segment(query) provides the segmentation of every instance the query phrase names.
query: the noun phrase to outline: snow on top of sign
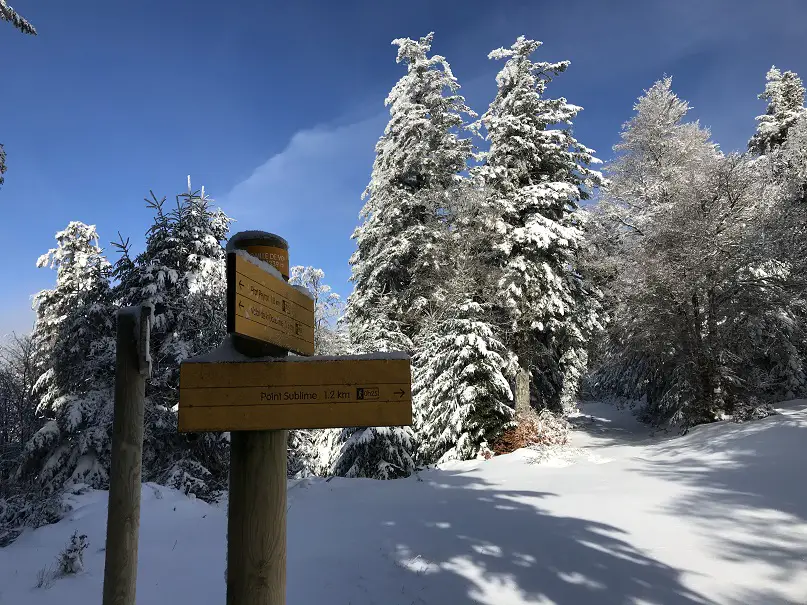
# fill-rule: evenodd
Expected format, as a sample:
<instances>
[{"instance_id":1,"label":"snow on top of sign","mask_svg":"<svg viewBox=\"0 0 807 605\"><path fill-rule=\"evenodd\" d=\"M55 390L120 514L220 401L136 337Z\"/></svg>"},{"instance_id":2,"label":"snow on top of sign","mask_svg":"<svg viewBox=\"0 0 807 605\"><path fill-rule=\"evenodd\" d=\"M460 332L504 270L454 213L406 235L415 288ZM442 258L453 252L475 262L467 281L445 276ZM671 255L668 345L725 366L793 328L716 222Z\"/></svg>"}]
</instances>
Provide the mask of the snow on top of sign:
<instances>
[{"instance_id":1,"label":"snow on top of sign","mask_svg":"<svg viewBox=\"0 0 807 605\"><path fill-rule=\"evenodd\" d=\"M282 275L278 269L262 260L250 254L244 250L239 249L234 252L236 254L263 270L280 279L285 281Z\"/></svg>"},{"instance_id":2,"label":"snow on top of sign","mask_svg":"<svg viewBox=\"0 0 807 605\"><path fill-rule=\"evenodd\" d=\"M226 336L219 347L203 355L184 360L183 363L233 363L256 362L289 362L302 363L324 361L353 360L381 360L410 359L409 355L402 352L391 352L354 355L330 356L313 356L305 357L301 356L277 357L249 357L237 351L233 342L233 335Z\"/></svg>"},{"instance_id":3,"label":"snow on top of sign","mask_svg":"<svg viewBox=\"0 0 807 605\"><path fill-rule=\"evenodd\" d=\"M293 287L300 292L305 295L313 301L314 299L313 294L305 286L299 285L294 285Z\"/></svg>"},{"instance_id":4,"label":"snow on top of sign","mask_svg":"<svg viewBox=\"0 0 807 605\"><path fill-rule=\"evenodd\" d=\"M276 234L274 234L261 230L246 230L234 234L228 241L228 251L233 251L229 246L248 240L276 240L285 244L285 248L288 249L288 243L286 239Z\"/></svg>"}]
</instances>

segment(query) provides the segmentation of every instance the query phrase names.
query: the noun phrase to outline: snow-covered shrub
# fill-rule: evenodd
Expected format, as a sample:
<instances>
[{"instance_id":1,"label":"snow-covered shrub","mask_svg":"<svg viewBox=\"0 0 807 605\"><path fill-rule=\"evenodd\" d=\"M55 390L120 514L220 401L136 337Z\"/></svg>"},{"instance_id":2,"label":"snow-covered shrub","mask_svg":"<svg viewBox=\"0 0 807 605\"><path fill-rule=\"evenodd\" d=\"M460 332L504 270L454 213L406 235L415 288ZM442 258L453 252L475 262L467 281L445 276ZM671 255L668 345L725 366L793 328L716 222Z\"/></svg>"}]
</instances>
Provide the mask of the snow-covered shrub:
<instances>
[{"instance_id":1,"label":"snow-covered shrub","mask_svg":"<svg viewBox=\"0 0 807 605\"><path fill-rule=\"evenodd\" d=\"M757 397L749 397L748 399L736 405L732 417L733 421L739 423L749 421L762 419L772 415L778 414L771 404L762 402Z\"/></svg>"},{"instance_id":2,"label":"snow-covered shrub","mask_svg":"<svg viewBox=\"0 0 807 605\"><path fill-rule=\"evenodd\" d=\"M80 535L75 531L70 540L64 549L59 555L58 560L58 571L61 576L79 573L84 570L83 554L90 544L85 534Z\"/></svg>"},{"instance_id":3,"label":"snow-covered shrub","mask_svg":"<svg viewBox=\"0 0 807 605\"><path fill-rule=\"evenodd\" d=\"M572 426L564 417L557 415L546 409L537 412L532 409L524 412L519 412L516 416L516 426L504 432L495 442L493 448L497 455L507 454L521 448L533 446L547 446L566 445Z\"/></svg>"},{"instance_id":4,"label":"snow-covered shrub","mask_svg":"<svg viewBox=\"0 0 807 605\"><path fill-rule=\"evenodd\" d=\"M47 566L38 570L36 581L35 588L42 588L47 589L51 587L57 575L57 573L53 566Z\"/></svg>"},{"instance_id":5,"label":"snow-covered shrub","mask_svg":"<svg viewBox=\"0 0 807 605\"><path fill-rule=\"evenodd\" d=\"M12 489L4 489L6 495L0 495L0 548L6 546L15 540L25 528L36 528L56 522L62 518L68 508L64 503L61 494L43 494L41 490L35 487L27 489L17 486L11 494Z\"/></svg>"}]
</instances>

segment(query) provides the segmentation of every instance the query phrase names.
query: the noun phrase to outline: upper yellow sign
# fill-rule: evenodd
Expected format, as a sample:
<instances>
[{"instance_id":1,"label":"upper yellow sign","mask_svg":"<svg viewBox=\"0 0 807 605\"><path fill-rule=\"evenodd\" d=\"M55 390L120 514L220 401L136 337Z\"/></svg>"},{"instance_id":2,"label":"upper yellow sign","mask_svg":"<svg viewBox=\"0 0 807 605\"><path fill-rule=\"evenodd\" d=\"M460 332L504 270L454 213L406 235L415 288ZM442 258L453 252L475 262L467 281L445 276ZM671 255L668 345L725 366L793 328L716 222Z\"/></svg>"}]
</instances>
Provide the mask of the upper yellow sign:
<instances>
[{"instance_id":1,"label":"upper yellow sign","mask_svg":"<svg viewBox=\"0 0 807 605\"><path fill-rule=\"evenodd\" d=\"M271 343L303 355L314 355L314 301L285 282L238 254L234 254L235 270L233 274L234 283L228 284L232 292L228 302L233 307L234 319L233 329L235 333Z\"/></svg>"},{"instance_id":2,"label":"upper yellow sign","mask_svg":"<svg viewBox=\"0 0 807 605\"><path fill-rule=\"evenodd\" d=\"M285 279L289 279L289 260L288 251L282 248L270 246L255 245L246 247L246 251L253 256L277 268Z\"/></svg>"}]
</instances>

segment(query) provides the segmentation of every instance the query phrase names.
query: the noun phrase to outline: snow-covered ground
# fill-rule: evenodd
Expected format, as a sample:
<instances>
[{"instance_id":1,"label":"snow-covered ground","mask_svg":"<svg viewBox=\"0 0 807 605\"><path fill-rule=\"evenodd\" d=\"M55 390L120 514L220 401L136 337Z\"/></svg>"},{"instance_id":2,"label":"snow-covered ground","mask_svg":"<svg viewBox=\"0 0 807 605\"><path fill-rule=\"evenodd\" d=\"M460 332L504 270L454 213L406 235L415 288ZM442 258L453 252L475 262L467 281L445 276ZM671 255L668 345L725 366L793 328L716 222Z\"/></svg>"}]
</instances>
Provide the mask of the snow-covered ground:
<instances>
[{"instance_id":1,"label":"snow-covered ground","mask_svg":"<svg viewBox=\"0 0 807 605\"><path fill-rule=\"evenodd\" d=\"M571 449L540 461L530 449L486 461L454 463L409 479L387 482L342 479L306 481L290 486L288 522L288 605L422 605L555 603L565 605L660 604L805 605L807 596L807 400L781 405L782 415L742 425L725 422L696 429L684 437L652 435L627 414L597 403L582 405ZM226 510L187 498L173 490L145 484L143 494L137 602L147 605L223 604ZM94 492L78 497L76 509L63 522L24 534L12 546L0 550L0 605L82 605L101 602L106 492ZM75 530L90 537L84 573L56 580L47 588L35 588L38 570L49 565Z\"/></svg>"}]
</instances>

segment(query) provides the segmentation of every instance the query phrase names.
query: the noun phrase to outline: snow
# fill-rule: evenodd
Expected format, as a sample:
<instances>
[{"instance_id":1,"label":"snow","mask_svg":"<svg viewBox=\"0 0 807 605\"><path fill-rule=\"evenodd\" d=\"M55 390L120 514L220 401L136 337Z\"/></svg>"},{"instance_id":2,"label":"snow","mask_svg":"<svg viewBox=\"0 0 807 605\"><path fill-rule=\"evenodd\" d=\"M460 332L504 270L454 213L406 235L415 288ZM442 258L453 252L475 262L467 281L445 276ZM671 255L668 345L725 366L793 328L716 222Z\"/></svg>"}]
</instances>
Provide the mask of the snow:
<instances>
[{"instance_id":1,"label":"snow","mask_svg":"<svg viewBox=\"0 0 807 605\"><path fill-rule=\"evenodd\" d=\"M285 281L279 270L273 266L241 249L236 249L234 253L266 272L281 280Z\"/></svg>"},{"instance_id":2,"label":"snow","mask_svg":"<svg viewBox=\"0 0 807 605\"><path fill-rule=\"evenodd\" d=\"M184 360L183 363L233 363L256 362L274 362L283 363L287 362L302 363L329 361L356 360L386 360L409 359L409 355L404 352L382 352L366 354L333 356L333 355L300 356L278 357L248 357L238 352L235 348L232 335L227 335L220 346L206 354Z\"/></svg>"},{"instance_id":3,"label":"snow","mask_svg":"<svg viewBox=\"0 0 807 605\"><path fill-rule=\"evenodd\" d=\"M620 412L600 403L584 404L573 422L578 426L566 454L542 458L529 448L491 459L448 463L405 480L307 479L288 483L288 604L444 604L677 605L793 605L807 603L807 483L800 479L807 442L807 399L779 405L779 415L743 424L723 422L697 428L685 436L652 435L626 411ZM143 485L137 602L158 605L185 602L199 605L224 603L226 505L214 506L153 484ZM74 511L60 523L24 533L14 544L0 551L0 603L76 605L101 601L107 493L93 491L74 498ZM50 588L34 588L38 570L53 563L75 530L88 536L90 545L84 556L85 570L74 576L55 580Z\"/></svg>"}]
</instances>

